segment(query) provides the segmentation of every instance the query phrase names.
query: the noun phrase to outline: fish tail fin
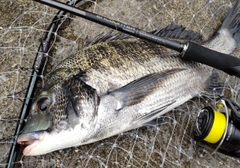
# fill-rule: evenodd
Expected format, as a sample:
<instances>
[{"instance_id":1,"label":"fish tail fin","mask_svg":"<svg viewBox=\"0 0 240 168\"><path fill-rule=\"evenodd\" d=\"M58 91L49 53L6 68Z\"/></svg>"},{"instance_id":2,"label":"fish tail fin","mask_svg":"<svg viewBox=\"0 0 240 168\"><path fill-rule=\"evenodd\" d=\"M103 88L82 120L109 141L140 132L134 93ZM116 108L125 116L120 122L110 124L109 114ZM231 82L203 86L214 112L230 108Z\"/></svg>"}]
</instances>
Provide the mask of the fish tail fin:
<instances>
[{"instance_id":1,"label":"fish tail fin","mask_svg":"<svg viewBox=\"0 0 240 168\"><path fill-rule=\"evenodd\" d=\"M234 39L237 46L239 46L240 42L240 0L237 0L235 4L229 12L221 26L220 30L223 29L227 29L231 35L233 39Z\"/></svg>"}]
</instances>

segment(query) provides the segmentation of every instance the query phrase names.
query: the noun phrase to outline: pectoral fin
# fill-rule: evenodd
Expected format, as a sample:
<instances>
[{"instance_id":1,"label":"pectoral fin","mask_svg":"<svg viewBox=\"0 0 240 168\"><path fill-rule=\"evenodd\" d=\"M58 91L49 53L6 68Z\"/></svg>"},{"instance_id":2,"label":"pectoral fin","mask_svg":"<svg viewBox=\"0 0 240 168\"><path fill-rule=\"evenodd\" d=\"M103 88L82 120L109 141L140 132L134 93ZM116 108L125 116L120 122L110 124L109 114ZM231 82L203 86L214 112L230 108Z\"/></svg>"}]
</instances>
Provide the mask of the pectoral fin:
<instances>
[{"instance_id":1,"label":"pectoral fin","mask_svg":"<svg viewBox=\"0 0 240 168\"><path fill-rule=\"evenodd\" d=\"M172 75L178 72L184 70L182 69L171 69L173 70L169 70L159 73L153 73L145 76L133 81L130 83L124 86L109 93L109 94L119 101L119 104L116 110L121 110L123 107L128 106L129 106L140 103L142 101L149 95L153 93L155 89L158 89L165 80L166 80Z\"/></svg>"}]
</instances>

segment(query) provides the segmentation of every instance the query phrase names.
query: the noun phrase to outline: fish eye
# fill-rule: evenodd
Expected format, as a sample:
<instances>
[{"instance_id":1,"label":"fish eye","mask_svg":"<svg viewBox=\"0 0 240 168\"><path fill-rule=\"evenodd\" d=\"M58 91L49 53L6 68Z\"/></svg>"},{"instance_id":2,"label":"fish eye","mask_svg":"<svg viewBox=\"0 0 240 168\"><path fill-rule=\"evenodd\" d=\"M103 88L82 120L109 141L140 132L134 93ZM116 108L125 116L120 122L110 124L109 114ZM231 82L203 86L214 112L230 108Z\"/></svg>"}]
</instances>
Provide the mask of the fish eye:
<instances>
[{"instance_id":1,"label":"fish eye","mask_svg":"<svg viewBox=\"0 0 240 168\"><path fill-rule=\"evenodd\" d=\"M45 98L47 97L43 98L42 98L37 101L37 106L40 111L46 111L48 107L49 107L51 103L50 98Z\"/></svg>"}]
</instances>

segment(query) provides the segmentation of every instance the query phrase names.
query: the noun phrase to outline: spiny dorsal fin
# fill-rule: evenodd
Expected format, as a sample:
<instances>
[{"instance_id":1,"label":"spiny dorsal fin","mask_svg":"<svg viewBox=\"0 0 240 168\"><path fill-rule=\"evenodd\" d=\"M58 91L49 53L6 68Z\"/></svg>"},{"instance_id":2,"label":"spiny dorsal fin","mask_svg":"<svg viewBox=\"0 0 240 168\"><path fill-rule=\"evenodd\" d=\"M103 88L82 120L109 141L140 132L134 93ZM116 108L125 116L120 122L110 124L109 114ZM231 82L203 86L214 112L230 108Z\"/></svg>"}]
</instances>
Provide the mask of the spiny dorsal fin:
<instances>
[{"instance_id":1,"label":"spiny dorsal fin","mask_svg":"<svg viewBox=\"0 0 240 168\"><path fill-rule=\"evenodd\" d=\"M114 97L119 101L119 105L116 110L120 110L126 106L130 106L141 102L146 97L154 92L155 89L159 88L164 81L167 80L168 77L174 74L183 70L184 69L172 69L164 72L158 73L153 73L140 78L116 90L109 93L108 94Z\"/></svg>"},{"instance_id":2,"label":"spiny dorsal fin","mask_svg":"<svg viewBox=\"0 0 240 168\"><path fill-rule=\"evenodd\" d=\"M198 33L195 32L191 30L186 30L186 28L182 26L178 25L174 23L171 23L171 24L164 28L155 30L150 33L152 33L161 37L183 40L189 40L197 42L201 42L202 40L202 36ZM115 40L121 40L126 39L133 38L133 36L126 34L117 32L117 31L112 30L107 33L102 33L90 40L90 39L85 40L84 44L84 48L85 47L96 44L102 42L110 41Z\"/></svg>"},{"instance_id":3,"label":"spiny dorsal fin","mask_svg":"<svg viewBox=\"0 0 240 168\"><path fill-rule=\"evenodd\" d=\"M102 42L117 40L124 39L132 38L133 37L127 34L117 32L113 30L110 31L106 33L102 33L90 40L91 39L86 39L84 43L83 47L85 47L96 44Z\"/></svg>"},{"instance_id":4,"label":"spiny dorsal fin","mask_svg":"<svg viewBox=\"0 0 240 168\"><path fill-rule=\"evenodd\" d=\"M175 39L184 40L189 40L197 42L201 42L202 40L202 36L198 33L195 32L191 30L186 30L186 28L182 26L178 25L174 23L171 23L171 24L164 28L159 30L152 31L151 33L152 33L159 36L164 37Z\"/></svg>"}]
</instances>

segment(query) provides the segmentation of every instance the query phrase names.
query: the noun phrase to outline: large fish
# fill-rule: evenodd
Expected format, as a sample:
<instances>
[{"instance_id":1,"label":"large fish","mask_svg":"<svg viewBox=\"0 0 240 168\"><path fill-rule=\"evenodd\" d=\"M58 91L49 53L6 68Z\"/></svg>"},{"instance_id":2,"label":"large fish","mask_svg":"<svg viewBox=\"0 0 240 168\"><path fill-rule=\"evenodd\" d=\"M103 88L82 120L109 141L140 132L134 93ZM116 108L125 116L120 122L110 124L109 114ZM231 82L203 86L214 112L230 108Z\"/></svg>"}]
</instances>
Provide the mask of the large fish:
<instances>
[{"instance_id":1,"label":"large fish","mask_svg":"<svg viewBox=\"0 0 240 168\"><path fill-rule=\"evenodd\" d=\"M181 59L179 54L163 47L150 42L128 37L117 36L113 37L106 37L95 40L94 44L86 47L61 62L49 76L46 84L31 106L30 112L23 130L21 134L18 138L18 143L28 145L23 152L24 155L39 155L44 154L61 149L91 143L120 133L135 128L142 126L146 123L180 105L204 91L208 84L208 80L211 76L213 68L192 62L186 62ZM230 11L222 25L212 38L202 45L226 54L230 54L239 45L240 39L239 33L240 17L240 1L237 1L235 5ZM155 31L154 33L161 36L178 39L195 40L199 38L197 34L191 31L187 31L183 27L172 24L161 31Z\"/></svg>"}]
</instances>

